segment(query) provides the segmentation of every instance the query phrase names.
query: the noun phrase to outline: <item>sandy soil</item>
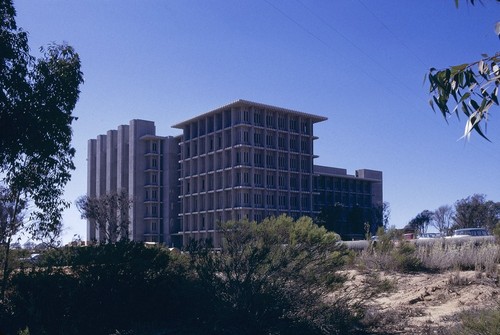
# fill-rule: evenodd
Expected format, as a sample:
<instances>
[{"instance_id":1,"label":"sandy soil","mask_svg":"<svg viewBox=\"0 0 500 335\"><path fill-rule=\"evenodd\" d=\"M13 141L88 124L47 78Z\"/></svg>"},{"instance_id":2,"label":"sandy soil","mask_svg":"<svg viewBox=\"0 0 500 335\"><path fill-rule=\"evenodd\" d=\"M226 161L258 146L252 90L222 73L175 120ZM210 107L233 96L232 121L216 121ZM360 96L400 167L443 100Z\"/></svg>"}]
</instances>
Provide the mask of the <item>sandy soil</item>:
<instances>
[{"instance_id":1,"label":"sandy soil","mask_svg":"<svg viewBox=\"0 0 500 335\"><path fill-rule=\"evenodd\" d=\"M474 271L456 271L436 274L419 273L415 274L381 274L377 277L382 280L386 279L392 288L390 292L382 294L370 303L371 317L382 326L376 330L384 334L443 334L445 330L455 325L458 321L457 314L461 312L475 308L485 308L497 306L500 299L500 286L497 278L492 278ZM352 274L355 280L362 280L367 275L357 274Z\"/></svg>"}]
</instances>

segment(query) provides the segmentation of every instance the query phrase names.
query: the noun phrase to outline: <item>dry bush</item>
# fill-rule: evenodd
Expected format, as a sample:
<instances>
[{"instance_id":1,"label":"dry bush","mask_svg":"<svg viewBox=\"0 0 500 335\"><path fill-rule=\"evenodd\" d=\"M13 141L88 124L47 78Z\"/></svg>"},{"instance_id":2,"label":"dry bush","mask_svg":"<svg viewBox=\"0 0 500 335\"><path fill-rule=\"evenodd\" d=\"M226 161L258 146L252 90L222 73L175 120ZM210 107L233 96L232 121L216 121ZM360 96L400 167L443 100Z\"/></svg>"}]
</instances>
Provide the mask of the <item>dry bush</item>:
<instances>
[{"instance_id":1,"label":"dry bush","mask_svg":"<svg viewBox=\"0 0 500 335\"><path fill-rule=\"evenodd\" d=\"M471 284L472 283L470 279L470 278L465 277L461 276L460 272L458 271L455 273L451 274L448 280L448 284L452 286L466 286Z\"/></svg>"},{"instance_id":2,"label":"dry bush","mask_svg":"<svg viewBox=\"0 0 500 335\"><path fill-rule=\"evenodd\" d=\"M438 240L431 243L421 244L416 247L417 257L421 260L423 268L431 270L440 271L453 269L462 270L468 270L485 271L488 275L495 276L497 273L497 269L500 258L500 246L490 241L463 241L459 242L443 240Z\"/></svg>"},{"instance_id":3,"label":"dry bush","mask_svg":"<svg viewBox=\"0 0 500 335\"><path fill-rule=\"evenodd\" d=\"M422 271L470 270L475 270L479 272L484 272L489 276L497 277L498 273L498 266L500 259L500 245L490 241L457 241L438 239L440 240L430 241L423 243L413 244L409 242L400 241L390 248L375 246L371 246L360 253L357 258L357 264L363 269L370 269L389 270L401 272Z\"/></svg>"}]
</instances>

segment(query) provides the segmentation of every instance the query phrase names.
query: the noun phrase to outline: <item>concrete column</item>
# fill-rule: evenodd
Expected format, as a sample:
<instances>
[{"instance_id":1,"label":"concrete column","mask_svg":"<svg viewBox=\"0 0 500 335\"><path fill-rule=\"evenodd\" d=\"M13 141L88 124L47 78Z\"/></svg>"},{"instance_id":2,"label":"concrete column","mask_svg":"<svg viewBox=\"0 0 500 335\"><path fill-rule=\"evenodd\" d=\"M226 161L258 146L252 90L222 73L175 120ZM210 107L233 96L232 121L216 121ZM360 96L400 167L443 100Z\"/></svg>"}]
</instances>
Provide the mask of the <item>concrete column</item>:
<instances>
[{"instance_id":1,"label":"concrete column","mask_svg":"<svg viewBox=\"0 0 500 335\"><path fill-rule=\"evenodd\" d=\"M147 161L144 156L147 151L146 145L146 141L141 141L140 138L146 135L155 135L155 127L154 122L142 120L131 120L129 126L129 196L134 200L130 213L131 226L129 232L129 239L136 241L142 241L145 228L144 218L145 214L144 208L145 194L144 186L147 182L145 172L147 165Z\"/></svg>"},{"instance_id":2,"label":"concrete column","mask_svg":"<svg viewBox=\"0 0 500 335\"><path fill-rule=\"evenodd\" d=\"M96 196L96 187L97 183L96 178L96 146L97 140L93 139L88 140L87 163L87 196L92 198ZM96 240L96 225L94 220L88 219L87 222L87 234L86 241L89 242Z\"/></svg>"},{"instance_id":3,"label":"concrete column","mask_svg":"<svg viewBox=\"0 0 500 335\"><path fill-rule=\"evenodd\" d=\"M106 194L107 175L106 170L106 160L107 152L106 154L107 135L98 135L96 143L96 198L100 198ZM106 236L105 233L105 227L98 227L96 237L98 241L104 241Z\"/></svg>"},{"instance_id":4,"label":"concrete column","mask_svg":"<svg viewBox=\"0 0 500 335\"><path fill-rule=\"evenodd\" d=\"M117 140L117 190L119 191L126 190L128 194L129 182L129 125L121 125L118 127Z\"/></svg>"}]
</instances>

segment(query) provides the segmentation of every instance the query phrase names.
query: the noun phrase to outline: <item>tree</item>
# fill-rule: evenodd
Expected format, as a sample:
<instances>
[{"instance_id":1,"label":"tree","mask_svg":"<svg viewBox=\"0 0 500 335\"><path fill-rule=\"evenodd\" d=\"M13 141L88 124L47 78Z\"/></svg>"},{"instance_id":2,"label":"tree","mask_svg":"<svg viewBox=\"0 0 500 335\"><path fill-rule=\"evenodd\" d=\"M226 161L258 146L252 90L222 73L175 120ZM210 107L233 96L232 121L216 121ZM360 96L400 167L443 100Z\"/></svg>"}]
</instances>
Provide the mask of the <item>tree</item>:
<instances>
[{"instance_id":1,"label":"tree","mask_svg":"<svg viewBox=\"0 0 500 335\"><path fill-rule=\"evenodd\" d=\"M455 203L455 213L453 217L453 229L482 227L492 231L497 224L500 223L500 202L487 201L485 195L481 194L475 194L466 198L459 200Z\"/></svg>"},{"instance_id":2,"label":"tree","mask_svg":"<svg viewBox=\"0 0 500 335\"><path fill-rule=\"evenodd\" d=\"M339 289L344 279L339 272L346 251L342 244L337 243L337 235L313 224L311 218L303 217L295 221L289 217L283 215L276 218L269 218L260 223L243 221L225 223L220 226L222 234L222 247L220 251L214 252L193 242L189 251L193 265L202 281L207 285L206 291L211 293L218 299L211 316L206 318L216 323L220 333L259 334L281 334L321 333L331 326L345 322L347 327L356 328L347 306L342 305L343 300L329 298L327 304L325 298ZM337 329L329 329L330 333L350 333ZM354 300L349 302L356 305Z\"/></svg>"},{"instance_id":3,"label":"tree","mask_svg":"<svg viewBox=\"0 0 500 335\"><path fill-rule=\"evenodd\" d=\"M372 233L376 233L379 227L383 227L385 230L389 229L389 225L390 217L391 212L390 203L384 201L382 204L377 206L373 208L373 215L374 219L372 220L376 223L375 226L375 231L372 231Z\"/></svg>"},{"instance_id":4,"label":"tree","mask_svg":"<svg viewBox=\"0 0 500 335\"><path fill-rule=\"evenodd\" d=\"M500 82L500 53L497 53L491 56L483 54L481 59L471 63L466 63L439 70L432 68L429 70L428 77L430 88L431 98L429 102L434 111L436 106L446 120L450 115L455 114L459 116L459 107L467 119L463 136L468 138L473 130L486 139L487 139L481 127L487 122L489 115L489 109L494 105L499 105L498 94L498 89ZM500 38L500 21L496 26L496 33ZM453 98L455 105L450 111L450 98ZM467 0L470 4L475 5L475 0ZM457 8L460 1L455 0Z\"/></svg>"},{"instance_id":5,"label":"tree","mask_svg":"<svg viewBox=\"0 0 500 335\"><path fill-rule=\"evenodd\" d=\"M0 245L2 245L4 250L2 267L3 271L3 278L0 296L3 299L7 283L6 278L8 278L10 271L9 266L10 246L12 242L12 239L19 230L22 225L24 218L24 212L26 208L26 203L24 200L16 198L7 188L0 186Z\"/></svg>"},{"instance_id":6,"label":"tree","mask_svg":"<svg viewBox=\"0 0 500 335\"><path fill-rule=\"evenodd\" d=\"M24 219L24 212L26 204L25 202L20 202L16 203L14 198L7 188L0 186L0 244L5 245L18 231L21 224Z\"/></svg>"},{"instance_id":7,"label":"tree","mask_svg":"<svg viewBox=\"0 0 500 335\"><path fill-rule=\"evenodd\" d=\"M325 227L329 231L333 231L341 235L345 233L346 226L345 222L346 210L343 204L337 202L333 205L323 207L318 215L315 219L315 222L317 225Z\"/></svg>"},{"instance_id":8,"label":"tree","mask_svg":"<svg viewBox=\"0 0 500 335\"><path fill-rule=\"evenodd\" d=\"M428 227L431 222L433 218L433 212L432 212L428 210L425 210L420 213L407 224L406 228L417 232L422 234L426 232Z\"/></svg>"},{"instance_id":9,"label":"tree","mask_svg":"<svg viewBox=\"0 0 500 335\"><path fill-rule=\"evenodd\" d=\"M61 45L52 44L45 48L41 48L42 57L37 59L29 54L27 33L16 26L15 11L12 0L0 0L0 164L0 178L10 192L13 203L31 202L29 220L20 222L19 229L25 230L38 239L58 235L61 228L62 211L70 205L62 199L64 187L71 177L70 173L74 168L73 159L75 151L71 144L72 131L71 124L76 119L72 114L79 96L79 87L83 80L79 57L72 47L65 44ZM5 272L3 278L4 286L7 279Z\"/></svg>"},{"instance_id":10,"label":"tree","mask_svg":"<svg viewBox=\"0 0 500 335\"><path fill-rule=\"evenodd\" d=\"M100 234L99 239L104 242L113 243L119 240L127 240L128 236L130 221L129 212L132 202L125 190L118 193L109 193L99 197L99 198L84 196L77 198L76 205L81 214L84 219L94 220L96 224L96 228Z\"/></svg>"},{"instance_id":11,"label":"tree","mask_svg":"<svg viewBox=\"0 0 500 335\"><path fill-rule=\"evenodd\" d=\"M314 221L317 224L326 228L327 230L336 232L344 239L350 240L350 239L363 237L365 233L365 225L368 225L371 234L375 234L379 226L381 226L388 223L390 212L389 203L385 202L382 205L376 206L370 209L363 208L358 205L351 207L347 207L341 203L336 203L333 205L323 207Z\"/></svg>"},{"instance_id":12,"label":"tree","mask_svg":"<svg viewBox=\"0 0 500 335\"><path fill-rule=\"evenodd\" d=\"M433 213L433 219L430 224L437 229L441 234L445 235L449 235L451 224L452 226L452 221L454 213L453 208L449 205L443 205L436 209Z\"/></svg>"}]
</instances>

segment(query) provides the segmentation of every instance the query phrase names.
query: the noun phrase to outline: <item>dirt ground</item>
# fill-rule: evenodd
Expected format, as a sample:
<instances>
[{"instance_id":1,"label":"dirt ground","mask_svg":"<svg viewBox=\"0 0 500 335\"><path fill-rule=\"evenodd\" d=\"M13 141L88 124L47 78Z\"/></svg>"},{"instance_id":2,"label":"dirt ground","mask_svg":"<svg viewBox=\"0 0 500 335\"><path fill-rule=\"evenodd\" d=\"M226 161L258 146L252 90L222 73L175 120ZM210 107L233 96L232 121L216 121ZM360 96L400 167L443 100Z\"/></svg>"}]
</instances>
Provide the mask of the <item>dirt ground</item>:
<instances>
[{"instance_id":1,"label":"dirt ground","mask_svg":"<svg viewBox=\"0 0 500 335\"><path fill-rule=\"evenodd\" d=\"M457 314L464 311L476 308L498 307L500 299L500 286L497 278L492 278L475 271L451 271L443 273L427 273L405 274L398 273L380 274L379 278L387 281L392 289L373 300L370 304L371 318L382 326L376 329L379 334L446 334L446 331L456 325L458 321ZM360 280L365 275L353 274L355 280Z\"/></svg>"}]
</instances>

